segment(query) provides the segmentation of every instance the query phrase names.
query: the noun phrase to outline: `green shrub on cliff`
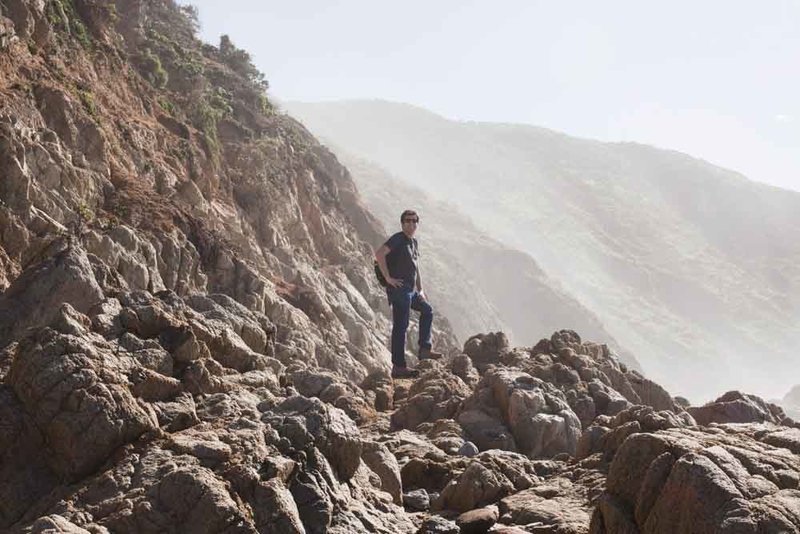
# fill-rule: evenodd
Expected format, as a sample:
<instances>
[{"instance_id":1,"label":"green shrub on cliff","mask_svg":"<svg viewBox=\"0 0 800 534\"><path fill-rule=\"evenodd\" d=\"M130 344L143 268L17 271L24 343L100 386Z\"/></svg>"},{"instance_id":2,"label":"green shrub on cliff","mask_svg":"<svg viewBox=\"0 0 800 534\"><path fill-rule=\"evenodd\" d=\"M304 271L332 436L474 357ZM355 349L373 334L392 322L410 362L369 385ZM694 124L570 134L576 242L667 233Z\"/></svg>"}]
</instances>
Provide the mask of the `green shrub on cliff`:
<instances>
[{"instance_id":1,"label":"green shrub on cliff","mask_svg":"<svg viewBox=\"0 0 800 534\"><path fill-rule=\"evenodd\" d=\"M53 28L64 32L78 40L84 48L91 48L91 40L85 25L76 10L72 0L49 0L46 5L46 11L48 19Z\"/></svg>"},{"instance_id":2,"label":"green shrub on cliff","mask_svg":"<svg viewBox=\"0 0 800 534\"><path fill-rule=\"evenodd\" d=\"M243 76L249 81L258 85L264 90L268 89L268 83L263 73L258 70L253 63L250 55L247 51L237 48L232 42L228 35L222 35L220 39L219 52L222 61L235 72Z\"/></svg>"},{"instance_id":3,"label":"green shrub on cliff","mask_svg":"<svg viewBox=\"0 0 800 534\"><path fill-rule=\"evenodd\" d=\"M165 87L168 80L168 75L162 66L159 56L153 53L150 48L145 48L138 58L138 62L143 75L154 87L161 88Z\"/></svg>"}]
</instances>

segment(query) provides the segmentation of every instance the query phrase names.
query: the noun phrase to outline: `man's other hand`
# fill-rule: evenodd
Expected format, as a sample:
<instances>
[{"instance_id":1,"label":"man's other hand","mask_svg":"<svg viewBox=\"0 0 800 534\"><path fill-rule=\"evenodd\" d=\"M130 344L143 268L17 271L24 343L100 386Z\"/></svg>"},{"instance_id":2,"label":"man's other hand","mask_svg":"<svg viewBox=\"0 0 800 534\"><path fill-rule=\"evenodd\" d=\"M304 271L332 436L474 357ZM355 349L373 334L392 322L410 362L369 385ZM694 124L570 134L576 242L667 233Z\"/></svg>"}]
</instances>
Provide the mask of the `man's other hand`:
<instances>
[{"instance_id":1,"label":"man's other hand","mask_svg":"<svg viewBox=\"0 0 800 534\"><path fill-rule=\"evenodd\" d=\"M399 287L403 285L403 281L404 280L391 277L387 278L387 283L392 287Z\"/></svg>"}]
</instances>

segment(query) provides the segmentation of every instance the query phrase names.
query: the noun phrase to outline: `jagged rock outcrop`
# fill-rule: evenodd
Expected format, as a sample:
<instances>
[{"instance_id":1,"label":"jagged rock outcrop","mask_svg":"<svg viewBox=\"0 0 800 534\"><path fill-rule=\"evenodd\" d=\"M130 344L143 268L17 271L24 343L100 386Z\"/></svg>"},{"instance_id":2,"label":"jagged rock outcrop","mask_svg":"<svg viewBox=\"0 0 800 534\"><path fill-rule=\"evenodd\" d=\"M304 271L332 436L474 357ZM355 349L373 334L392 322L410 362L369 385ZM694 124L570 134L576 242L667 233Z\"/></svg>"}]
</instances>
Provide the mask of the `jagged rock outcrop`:
<instances>
[{"instance_id":1,"label":"jagged rock outcrop","mask_svg":"<svg viewBox=\"0 0 800 534\"><path fill-rule=\"evenodd\" d=\"M560 391L550 384L521 371L516 371L494 368L487 371L472 397L466 402L465 411L478 410L504 421L514 438L517 450L534 458L543 457L550 457L560 453L574 454L581 431L580 421L571 409ZM483 435L481 431L475 432L479 436Z\"/></svg>"},{"instance_id":2,"label":"jagged rock outcrop","mask_svg":"<svg viewBox=\"0 0 800 534\"><path fill-rule=\"evenodd\" d=\"M245 53L227 41L216 47L200 44L190 13L171 2L52 1L6 0L0 3L0 317L0 402L4 431L0 446L0 529L147 532L187 529L196 532L241 531L322 532L349 531L410 532L416 527L393 502L402 494L398 467L385 469L386 450L371 448L356 428L392 406L392 387L380 378L390 363L384 340L389 329L383 295L372 278L367 241L384 232L362 205L347 171L295 121L275 111L264 93L265 84ZM322 369L336 377L326 390L314 391L307 378ZM445 349L453 340L446 331L435 336ZM356 386L370 376L374 383L370 390Z\"/></svg>"},{"instance_id":3,"label":"jagged rock outcrop","mask_svg":"<svg viewBox=\"0 0 800 534\"><path fill-rule=\"evenodd\" d=\"M788 450L769 445L766 438L780 431L777 426L766 424L722 425L705 428L663 430L652 433L636 433L627 438L616 453L608 474L607 491L600 499L592 520L591 532L794 532L800 527L800 457Z\"/></svg>"},{"instance_id":4,"label":"jagged rock outcrop","mask_svg":"<svg viewBox=\"0 0 800 534\"><path fill-rule=\"evenodd\" d=\"M665 390L619 362L606 346L583 342L575 332L564 330L553 334L550 339L544 339L531 349L511 349L503 333L474 336L466 342L464 350L479 370L485 370L477 391L465 404L459 418L469 437L482 449L497 447L520 451L533 456L550 456L563 452L575 455L581 431L592 423L598 415L613 416L633 405L644 404L660 410L683 411ZM503 367L515 367L512 372Z\"/></svg>"},{"instance_id":5,"label":"jagged rock outcrop","mask_svg":"<svg viewBox=\"0 0 800 534\"><path fill-rule=\"evenodd\" d=\"M235 527L254 532L280 525L279 531L332 532L362 518L389 531L396 520L388 504L400 494L399 470L385 467L386 449L364 441L355 423L341 410L318 399L292 395L281 385L287 369L278 361L248 347L248 360L228 360L223 350L197 351L194 358L185 358L187 344L225 347L248 346L244 339L264 351L274 343L274 328L243 324L244 316L220 329L227 316L212 316L194 301L196 309L170 291L155 297L136 293L117 304L115 314L108 313L112 306L95 306L96 315L85 316L66 304L49 326L31 330L25 338L5 349L1 412L7 428L2 445L2 521L5 526L32 521L47 512L75 525L117 531L158 532L180 525L195 532L216 532ZM106 338L99 331L109 324L119 325ZM90 525L79 510L94 509ZM70 508L58 504L64 495L70 495ZM222 362L242 364L243 369L235 369Z\"/></svg>"},{"instance_id":6,"label":"jagged rock outcrop","mask_svg":"<svg viewBox=\"0 0 800 534\"><path fill-rule=\"evenodd\" d=\"M612 459L620 445L631 435L642 432L652 432L674 428L684 428L694 426L695 422L687 412L676 414L670 411L662 411L656 412L652 407L639 405L629 408L612 417L604 416L599 416L594 420L593 424L584 431L579 441L577 454L577 458L585 458L593 454L602 453L607 460Z\"/></svg>"},{"instance_id":7,"label":"jagged rock outcrop","mask_svg":"<svg viewBox=\"0 0 800 534\"><path fill-rule=\"evenodd\" d=\"M399 428L416 429L421 423L432 422L442 419L452 419L460 408L462 402L470 393L470 388L458 377L444 370L434 370L425 373L417 379L408 391L408 397L402 406L396 410L392 416L392 423Z\"/></svg>"},{"instance_id":8,"label":"jagged rock outcrop","mask_svg":"<svg viewBox=\"0 0 800 534\"><path fill-rule=\"evenodd\" d=\"M754 395L745 394L738 391L730 391L703 406L686 408L699 425L707 426L711 423L739 423L766 422L776 424L782 423L786 417L782 409L777 405L769 403Z\"/></svg>"}]
</instances>

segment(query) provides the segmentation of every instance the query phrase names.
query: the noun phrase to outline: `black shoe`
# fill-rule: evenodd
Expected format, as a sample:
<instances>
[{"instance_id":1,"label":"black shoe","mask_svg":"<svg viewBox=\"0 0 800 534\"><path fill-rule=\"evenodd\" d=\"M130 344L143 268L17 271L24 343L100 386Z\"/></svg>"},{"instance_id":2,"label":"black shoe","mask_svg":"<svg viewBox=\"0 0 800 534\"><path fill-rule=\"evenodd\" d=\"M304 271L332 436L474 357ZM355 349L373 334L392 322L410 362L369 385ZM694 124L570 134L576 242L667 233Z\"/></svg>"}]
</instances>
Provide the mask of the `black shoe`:
<instances>
[{"instance_id":1,"label":"black shoe","mask_svg":"<svg viewBox=\"0 0 800 534\"><path fill-rule=\"evenodd\" d=\"M419 374L418 370L406 367L392 366L391 377L394 378L416 378Z\"/></svg>"}]
</instances>

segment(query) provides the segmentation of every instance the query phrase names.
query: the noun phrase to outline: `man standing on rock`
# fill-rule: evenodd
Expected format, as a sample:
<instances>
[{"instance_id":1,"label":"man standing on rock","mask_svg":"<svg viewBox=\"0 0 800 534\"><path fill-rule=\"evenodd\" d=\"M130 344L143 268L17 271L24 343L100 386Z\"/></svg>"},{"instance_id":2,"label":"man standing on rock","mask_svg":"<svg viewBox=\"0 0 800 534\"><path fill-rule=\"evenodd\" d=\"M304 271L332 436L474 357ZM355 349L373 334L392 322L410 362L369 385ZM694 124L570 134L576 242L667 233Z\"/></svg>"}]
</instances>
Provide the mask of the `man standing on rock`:
<instances>
[{"instance_id":1,"label":"man standing on rock","mask_svg":"<svg viewBox=\"0 0 800 534\"><path fill-rule=\"evenodd\" d=\"M405 356L405 343L411 308L420 312L419 333L419 359L439 359L442 354L431 350L431 331L433 316L433 311L424 294L418 264L419 253L417 241L414 237L419 223L419 215L414 210L406 210L400 215L402 231L394 234L376 251L375 258L383 275L387 282L387 294L393 310L393 322L391 348L393 368L392 378L408 378L417 376L419 371L407 367Z\"/></svg>"}]
</instances>

